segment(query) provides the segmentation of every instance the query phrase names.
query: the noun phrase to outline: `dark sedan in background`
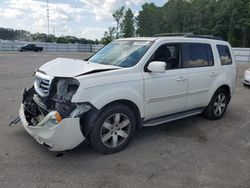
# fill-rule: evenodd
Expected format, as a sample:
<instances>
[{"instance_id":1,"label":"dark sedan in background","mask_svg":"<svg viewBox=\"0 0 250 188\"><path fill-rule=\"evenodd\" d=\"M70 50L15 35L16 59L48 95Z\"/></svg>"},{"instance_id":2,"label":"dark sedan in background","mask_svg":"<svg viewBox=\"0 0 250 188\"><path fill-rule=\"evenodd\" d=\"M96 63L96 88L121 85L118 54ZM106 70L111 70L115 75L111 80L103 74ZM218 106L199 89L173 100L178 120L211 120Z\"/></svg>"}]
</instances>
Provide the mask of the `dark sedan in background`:
<instances>
[{"instance_id":1,"label":"dark sedan in background","mask_svg":"<svg viewBox=\"0 0 250 188\"><path fill-rule=\"evenodd\" d=\"M38 52L43 51L43 47L39 47L34 44L26 44L24 45L19 47L19 51L22 52L29 51L33 51Z\"/></svg>"}]
</instances>

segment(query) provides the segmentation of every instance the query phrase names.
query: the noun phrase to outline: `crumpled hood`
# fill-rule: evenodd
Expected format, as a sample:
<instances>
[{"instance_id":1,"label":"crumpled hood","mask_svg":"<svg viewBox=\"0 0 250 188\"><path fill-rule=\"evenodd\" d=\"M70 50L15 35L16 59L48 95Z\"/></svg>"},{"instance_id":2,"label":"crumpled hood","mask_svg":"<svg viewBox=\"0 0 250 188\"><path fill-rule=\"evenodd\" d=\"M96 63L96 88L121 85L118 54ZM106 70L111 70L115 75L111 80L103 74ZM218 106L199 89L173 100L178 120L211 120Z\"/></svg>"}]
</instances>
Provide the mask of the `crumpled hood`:
<instances>
[{"instance_id":1,"label":"crumpled hood","mask_svg":"<svg viewBox=\"0 0 250 188\"><path fill-rule=\"evenodd\" d=\"M55 77L74 77L88 73L95 72L111 70L120 68L119 67L110 65L105 65L93 63L90 63L86 61L77 59L61 58L57 58L53 60L48 62L40 67L39 69L40 71L45 73L50 76Z\"/></svg>"}]
</instances>

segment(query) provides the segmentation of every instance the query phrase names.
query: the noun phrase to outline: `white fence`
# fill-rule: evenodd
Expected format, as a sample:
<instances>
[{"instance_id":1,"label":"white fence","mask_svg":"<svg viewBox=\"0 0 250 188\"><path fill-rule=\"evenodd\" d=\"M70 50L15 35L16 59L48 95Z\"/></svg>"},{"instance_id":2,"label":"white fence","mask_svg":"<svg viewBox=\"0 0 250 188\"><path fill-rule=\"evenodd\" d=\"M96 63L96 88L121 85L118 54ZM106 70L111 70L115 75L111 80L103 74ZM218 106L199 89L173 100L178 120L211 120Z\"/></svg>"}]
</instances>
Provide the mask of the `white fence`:
<instances>
[{"instance_id":1,"label":"white fence","mask_svg":"<svg viewBox=\"0 0 250 188\"><path fill-rule=\"evenodd\" d=\"M67 44L49 43L33 43L44 48L44 51L51 52L95 52L100 49L103 45L87 44ZM15 41L11 41L3 40L0 39L0 51L18 51L19 48L18 47L28 42ZM233 48L233 49L236 59L237 62L246 62L250 63L250 48Z\"/></svg>"},{"instance_id":2,"label":"white fence","mask_svg":"<svg viewBox=\"0 0 250 188\"><path fill-rule=\"evenodd\" d=\"M87 44L67 44L49 43L44 43L32 42L32 44L35 44L40 47L43 47L43 50L47 52L95 52L100 49L103 45ZM18 51L20 46L30 42L13 41L1 40L0 41L0 51Z\"/></svg>"},{"instance_id":3,"label":"white fence","mask_svg":"<svg viewBox=\"0 0 250 188\"><path fill-rule=\"evenodd\" d=\"M250 63L250 48L233 48L234 54L237 62L246 62Z\"/></svg>"}]
</instances>

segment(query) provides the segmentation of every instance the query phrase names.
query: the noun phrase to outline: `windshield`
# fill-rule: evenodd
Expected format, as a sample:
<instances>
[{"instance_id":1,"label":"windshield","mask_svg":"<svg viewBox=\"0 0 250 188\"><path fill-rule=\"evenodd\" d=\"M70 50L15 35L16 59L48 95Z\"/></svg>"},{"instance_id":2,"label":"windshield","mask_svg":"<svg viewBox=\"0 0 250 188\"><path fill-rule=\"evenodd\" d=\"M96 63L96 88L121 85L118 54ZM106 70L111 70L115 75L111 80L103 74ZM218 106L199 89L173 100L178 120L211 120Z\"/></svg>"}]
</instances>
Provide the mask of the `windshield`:
<instances>
[{"instance_id":1,"label":"windshield","mask_svg":"<svg viewBox=\"0 0 250 188\"><path fill-rule=\"evenodd\" d=\"M118 66L125 67L131 67L138 63L143 56L149 48L151 46L152 42L148 41L114 41L116 42L112 42L103 48L91 57L88 61L95 63L101 64Z\"/></svg>"}]
</instances>

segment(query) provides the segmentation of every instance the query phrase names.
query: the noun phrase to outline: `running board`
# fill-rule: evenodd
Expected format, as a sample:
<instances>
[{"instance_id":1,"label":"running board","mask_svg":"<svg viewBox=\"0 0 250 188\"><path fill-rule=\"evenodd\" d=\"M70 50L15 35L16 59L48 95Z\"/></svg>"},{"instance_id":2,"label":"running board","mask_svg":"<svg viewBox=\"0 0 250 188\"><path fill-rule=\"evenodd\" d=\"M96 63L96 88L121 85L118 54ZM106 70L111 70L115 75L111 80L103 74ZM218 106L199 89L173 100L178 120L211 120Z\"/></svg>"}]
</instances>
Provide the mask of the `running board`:
<instances>
[{"instance_id":1,"label":"running board","mask_svg":"<svg viewBox=\"0 0 250 188\"><path fill-rule=\"evenodd\" d=\"M182 112L169 115L161 117L148 120L147 120L143 122L143 126L147 127L148 126L153 126L169 122L184 118L191 116L198 115L196 114L201 114L203 112L204 108L200 108L192 110Z\"/></svg>"}]
</instances>

